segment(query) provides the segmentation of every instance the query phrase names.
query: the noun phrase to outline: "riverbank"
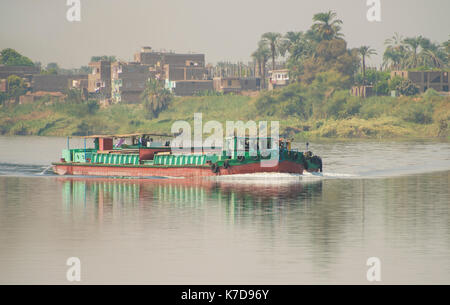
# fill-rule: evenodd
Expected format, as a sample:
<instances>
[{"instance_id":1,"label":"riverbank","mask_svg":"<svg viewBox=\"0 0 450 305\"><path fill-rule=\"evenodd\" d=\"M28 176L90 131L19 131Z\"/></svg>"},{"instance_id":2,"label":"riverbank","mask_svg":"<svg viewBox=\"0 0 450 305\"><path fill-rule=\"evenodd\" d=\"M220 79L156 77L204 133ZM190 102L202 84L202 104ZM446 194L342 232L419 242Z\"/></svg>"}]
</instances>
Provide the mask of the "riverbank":
<instances>
[{"instance_id":1,"label":"riverbank","mask_svg":"<svg viewBox=\"0 0 450 305\"><path fill-rule=\"evenodd\" d=\"M450 138L450 97L420 95L413 97L374 97L366 99L351 97L344 92L337 92L328 97L320 97L320 103L316 101L309 102L308 97L302 96L296 97L292 91L297 89L290 88L276 92L263 94L258 97L236 96L231 95L217 96L181 97L173 99L168 108L155 119L149 119L142 105L133 105L119 104L101 108L94 102L87 103L59 102L51 103L46 97L32 104L20 105L0 105L0 135L28 135L61 136L93 134L126 133L144 131L153 131L170 132L171 124L177 120L185 120L192 123L194 113L203 113L203 121L216 120L220 122L241 120L245 121L276 120L280 122L281 135L299 139L322 138L413 138Z\"/></svg>"}]
</instances>

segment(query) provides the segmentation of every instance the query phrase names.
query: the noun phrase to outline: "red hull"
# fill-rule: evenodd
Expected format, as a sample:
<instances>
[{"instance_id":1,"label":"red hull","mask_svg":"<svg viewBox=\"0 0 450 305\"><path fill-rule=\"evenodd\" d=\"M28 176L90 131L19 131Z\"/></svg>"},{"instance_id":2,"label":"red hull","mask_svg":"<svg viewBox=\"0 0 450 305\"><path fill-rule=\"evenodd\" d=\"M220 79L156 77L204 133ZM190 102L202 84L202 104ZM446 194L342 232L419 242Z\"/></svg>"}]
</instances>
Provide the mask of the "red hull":
<instances>
[{"instance_id":1,"label":"red hull","mask_svg":"<svg viewBox=\"0 0 450 305\"><path fill-rule=\"evenodd\" d=\"M53 170L56 174L63 175L101 176L120 177L149 177L153 176L166 177L199 177L237 174L260 173L291 173L302 174L304 169L302 164L284 160L279 162L276 166L270 167L262 167L260 162L240 165L234 165L227 169L221 168L218 173L214 173L208 166L165 167L129 165L116 166L96 164L88 165L84 165L69 163L57 163L53 165Z\"/></svg>"}]
</instances>

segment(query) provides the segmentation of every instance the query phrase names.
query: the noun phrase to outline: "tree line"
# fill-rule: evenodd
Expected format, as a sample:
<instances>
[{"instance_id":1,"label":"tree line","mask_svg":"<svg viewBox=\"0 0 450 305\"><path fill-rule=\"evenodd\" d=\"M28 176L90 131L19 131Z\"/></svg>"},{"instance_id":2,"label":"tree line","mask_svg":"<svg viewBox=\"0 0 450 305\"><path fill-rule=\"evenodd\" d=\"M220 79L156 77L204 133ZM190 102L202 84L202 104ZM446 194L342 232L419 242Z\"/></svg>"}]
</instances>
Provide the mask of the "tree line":
<instances>
[{"instance_id":1,"label":"tree line","mask_svg":"<svg viewBox=\"0 0 450 305\"><path fill-rule=\"evenodd\" d=\"M358 48L349 49L342 33L342 20L338 18L336 13L332 11L315 14L312 19L313 23L307 31L290 31L284 34L273 32L264 33L258 43L257 48L251 55L255 61L261 77L265 79L265 72L267 64L271 60L271 69L275 70L276 66L275 62L278 57L283 57L290 74L291 80L311 84L318 73L332 70L341 74L343 79L349 84L353 84L359 71L362 77L361 84L367 84L366 73L366 60L377 53L371 46L364 45ZM385 41L385 46L382 69L387 70L412 69L444 69L449 67L450 45L450 39L441 44L433 42L429 39L421 36L409 37L404 38L397 33Z\"/></svg>"}]
</instances>

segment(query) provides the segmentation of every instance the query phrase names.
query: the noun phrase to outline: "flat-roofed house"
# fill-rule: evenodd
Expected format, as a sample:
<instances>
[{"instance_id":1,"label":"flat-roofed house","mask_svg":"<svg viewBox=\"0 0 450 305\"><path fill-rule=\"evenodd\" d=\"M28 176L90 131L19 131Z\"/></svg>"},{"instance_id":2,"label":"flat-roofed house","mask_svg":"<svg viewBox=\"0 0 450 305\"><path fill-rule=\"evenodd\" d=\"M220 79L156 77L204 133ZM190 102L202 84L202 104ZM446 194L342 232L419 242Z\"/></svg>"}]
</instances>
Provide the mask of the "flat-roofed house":
<instances>
[{"instance_id":1,"label":"flat-roofed house","mask_svg":"<svg viewBox=\"0 0 450 305\"><path fill-rule=\"evenodd\" d=\"M153 51L151 47L143 47L140 52L135 54L135 62L145 65L149 65L155 67L163 67L167 64L173 66L190 66L205 67L205 54L185 54L169 52L159 52Z\"/></svg>"},{"instance_id":2,"label":"flat-roofed house","mask_svg":"<svg viewBox=\"0 0 450 305\"><path fill-rule=\"evenodd\" d=\"M396 77L400 77L411 80L419 89L420 92L424 92L430 88L440 92L449 92L449 88L450 84L449 79L449 71L413 71L402 70L398 71L391 71L391 78Z\"/></svg>"},{"instance_id":3,"label":"flat-roofed house","mask_svg":"<svg viewBox=\"0 0 450 305\"><path fill-rule=\"evenodd\" d=\"M170 81L166 80L166 88L168 88L177 96L192 96L204 92L209 91L213 91L213 80L186 80Z\"/></svg>"},{"instance_id":4,"label":"flat-roofed house","mask_svg":"<svg viewBox=\"0 0 450 305\"><path fill-rule=\"evenodd\" d=\"M112 89L111 96L113 101L117 103L119 102L126 103L140 103L141 99L141 95L144 90L148 80L152 78L157 78L158 72L148 65L143 65L136 63L115 62L111 66Z\"/></svg>"},{"instance_id":5,"label":"flat-roofed house","mask_svg":"<svg viewBox=\"0 0 450 305\"><path fill-rule=\"evenodd\" d=\"M164 66L165 78L171 81L186 80L205 80L209 79L209 71L205 67L185 65L187 66L176 66L167 64Z\"/></svg>"},{"instance_id":6,"label":"flat-roofed house","mask_svg":"<svg viewBox=\"0 0 450 305\"><path fill-rule=\"evenodd\" d=\"M89 66L92 70L88 77L88 92L91 94L95 94L100 95L105 98L111 98L111 61L99 61L97 62L93 62L89 63Z\"/></svg>"},{"instance_id":7,"label":"flat-roofed house","mask_svg":"<svg viewBox=\"0 0 450 305\"><path fill-rule=\"evenodd\" d=\"M35 66L10 66L0 65L0 79L7 79L9 76L14 75L18 76L25 79L30 83L33 76L33 75L40 74L40 68Z\"/></svg>"},{"instance_id":8,"label":"flat-roofed house","mask_svg":"<svg viewBox=\"0 0 450 305\"><path fill-rule=\"evenodd\" d=\"M70 83L70 77L66 75L34 75L31 84L32 92L65 92L69 89Z\"/></svg>"},{"instance_id":9,"label":"flat-roofed house","mask_svg":"<svg viewBox=\"0 0 450 305\"><path fill-rule=\"evenodd\" d=\"M244 91L256 91L260 89L260 78L256 77L216 77L212 80L214 80L214 91L225 93L223 94L232 93L238 94Z\"/></svg>"},{"instance_id":10,"label":"flat-roofed house","mask_svg":"<svg viewBox=\"0 0 450 305\"><path fill-rule=\"evenodd\" d=\"M269 76L270 74L269 80L268 89L271 90L278 88L287 86L289 83L289 70L287 69L279 69L277 70L269 71Z\"/></svg>"},{"instance_id":11,"label":"flat-roofed house","mask_svg":"<svg viewBox=\"0 0 450 305\"><path fill-rule=\"evenodd\" d=\"M213 79L214 83L214 90L218 92L221 92L225 94L230 93L234 93L239 94L242 90L241 82L239 77L216 77Z\"/></svg>"}]
</instances>

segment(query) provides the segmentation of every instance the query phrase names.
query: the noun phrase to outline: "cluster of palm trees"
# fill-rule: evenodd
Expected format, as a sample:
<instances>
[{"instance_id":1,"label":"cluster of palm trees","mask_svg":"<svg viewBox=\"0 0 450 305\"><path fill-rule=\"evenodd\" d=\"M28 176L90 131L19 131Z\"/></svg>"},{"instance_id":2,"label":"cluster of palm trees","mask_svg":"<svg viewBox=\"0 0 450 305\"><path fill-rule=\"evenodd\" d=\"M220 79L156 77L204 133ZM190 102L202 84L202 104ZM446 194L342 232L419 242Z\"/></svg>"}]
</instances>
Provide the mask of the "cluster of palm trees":
<instances>
[{"instance_id":1,"label":"cluster of palm trees","mask_svg":"<svg viewBox=\"0 0 450 305\"><path fill-rule=\"evenodd\" d=\"M284 35L274 32L268 32L263 34L258 44L258 48L251 55L256 64L256 70L263 79L265 79L265 68L270 58L273 71L276 67L276 58L279 56L292 58L298 61L303 55L314 56L314 45L310 42L319 42L324 40L341 39L344 37L341 31L342 20L338 19L336 13L332 11L327 12L315 14L313 17L314 24L312 25L311 29L306 32L296 32L292 31L288 32Z\"/></svg>"},{"instance_id":2,"label":"cluster of palm trees","mask_svg":"<svg viewBox=\"0 0 450 305\"><path fill-rule=\"evenodd\" d=\"M316 46L319 42L343 39L342 28L342 20L338 19L336 13L332 11L315 14L313 18L313 24L310 29L305 32L288 32L284 35L274 32L270 32L264 33L258 43L258 47L251 55L256 63L255 71L265 80L266 67L269 60L271 60L271 67L273 71L276 67L276 59L280 56L285 58L287 63L294 63L294 65L304 60L314 58L317 54ZM420 36L403 38L396 33L392 38L385 40L386 49L383 55L383 65L385 69L410 69L422 67L429 68L446 68L449 66L450 40L442 44L434 43L424 37ZM375 50L369 46L365 45L351 51L360 57L361 70L364 84L366 79L366 60L373 55L377 54Z\"/></svg>"},{"instance_id":3,"label":"cluster of palm trees","mask_svg":"<svg viewBox=\"0 0 450 305\"><path fill-rule=\"evenodd\" d=\"M449 61L449 41L442 44L434 43L427 38L420 36L402 38L397 32L393 36L385 41L386 48L383 55L384 64L385 68L398 70L403 69L412 69L420 67L431 68L443 68L448 67Z\"/></svg>"}]
</instances>

